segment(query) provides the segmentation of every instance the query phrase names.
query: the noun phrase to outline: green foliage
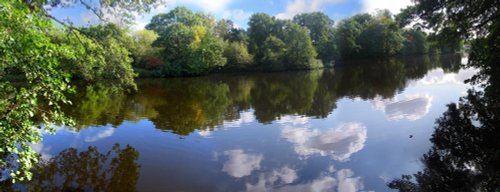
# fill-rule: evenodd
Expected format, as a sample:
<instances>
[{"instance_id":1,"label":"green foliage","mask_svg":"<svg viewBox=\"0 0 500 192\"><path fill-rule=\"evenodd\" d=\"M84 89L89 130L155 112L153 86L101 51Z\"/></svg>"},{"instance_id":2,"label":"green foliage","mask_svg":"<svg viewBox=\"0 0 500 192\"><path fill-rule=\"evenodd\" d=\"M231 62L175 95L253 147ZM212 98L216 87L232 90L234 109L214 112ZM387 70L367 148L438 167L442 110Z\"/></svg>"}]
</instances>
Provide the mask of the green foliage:
<instances>
[{"instance_id":1,"label":"green foliage","mask_svg":"<svg viewBox=\"0 0 500 192\"><path fill-rule=\"evenodd\" d=\"M259 49L260 45L264 45L264 43L268 38L271 34L272 29L274 28L275 22L275 18L272 17L264 13L256 13L251 16L249 20L248 26L249 46L250 53L252 53L258 59L257 62L262 62L261 58L263 58L263 50Z\"/></svg>"},{"instance_id":2,"label":"green foliage","mask_svg":"<svg viewBox=\"0 0 500 192\"><path fill-rule=\"evenodd\" d=\"M225 40L227 40L231 38L231 33L234 28L234 25L232 21L231 20L223 19L216 22L216 25L214 29L215 33L216 36Z\"/></svg>"},{"instance_id":3,"label":"green foliage","mask_svg":"<svg viewBox=\"0 0 500 192\"><path fill-rule=\"evenodd\" d=\"M286 44L280 39L273 35L271 35L266 39L261 47L262 56L261 60L260 60L262 64L261 65L264 69L273 70L279 70L284 68L284 63L283 59L286 53Z\"/></svg>"},{"instance_id":4,"label":"green foliage","mask_svg":"<svg viewBox=\"0 0 500 192\"><path fill-rule=\"evenodd\" d=\"M284 61L287 69L307 69L318 68L322 66L316 61L317 54L313 45L310 37L306 29L294 23L288 23L284 31L285 39L284 37L284 42L286 42L286 52L284 56Z\"/></svg>"},{"instance_id":5,"label":"green foliage","mask_svg":"<svg viewBox=\"0 0 500 192\"><path fill-rule=\"evenodd\" d=\"M385 57L392 56L399 52L403 46L403 38L401 30L397 24L392 18L391 12L385 11L381 11L374 16L367 14L359 14L341 22L336 30L335 37L335 41L338 47L340 57L343 59L364 58Z\"/></svg>"},{"instance_id":6,"label":"green foliage","mask_svg":"<svg viewBox=\"0 0 500 192\"><path fill-rule=\"evenodd\" d=\"M402 35L401 30L398 26L394 21L390 12L386 10L380 12L367 22L367 24L364 29L359 38L359 44L362 46L360 51L361 57L385 57L392 56L399 52L403 45L403 39Z\"/></svg>"},{"instance_id":7,"label":"green foliage","mask_svg":"<svg viewBox=\"0 0 500 192\"><path fill-rule=\"evenodd\" d=\"M408 6L405 8L400 10L402 11L399 14L395 15L395 21L399 26L401 28L405 27L411 24L415 19L416 10L415 6Z\"/></svg>"},{"instance_id":8,"label":"green foliage","mask_svg":"<svg viewBox=\"0 0 500 192\"><path fill-rule=\"evenodd\" d=\"M251 16L248 29L251 53L255 55L258 63L263 69L276 70L299 69L308 69L322 67L316 60L317 53L312 43L311 38L307 29L297 24L287 20L280 20L263 13L258 13Z\"/></svg>"},{"instance_id":9,"label":"green foliage","mask_svg":"<svg viewBox=\"0 0 500 192\"><path fill-rule=\"evenodd\" d=\"M138 68L152 69L159 68L163 62L160 57L160 49L152 46L153 42L159 37L154 31L146 30L141 30L133 33L134 45L135 45L132 51L134 58L134 67Z\"/></svg>"},{"instance_id":10,"label":"green foliage","mask_svg":"<svg viewBox=\"0 0 500 192\"><path fill-rule=\"evenodd\" d=\"M113 24L107 24L78 29L77 31L59 31L52 33L52 40L54 43L67 45L73 52L73 56L64 60L62 64L63 69L71 74L74 78L82 78L87 81L95 82L102 81L106 79L117 79L121 85L131 88L135 88L134 79L135 75L131 65L132 61L130 50L133 50L133 39L128 35L126 30L120 28Z\"/></svg>"},{"instance_id":11,"label":"green foliage","mask_svg":"<svg viewBox=\"0 0 500 192\"><path fill-rule=\"evenodd\" d=\"M201 41L199 44L195 42L191 46L193 53L187 64L188 68L185 73L200 74L209 72L214 69L223 67L227 62L226 58L223 56L224 52L224 43L221 39L216 37L210 33L206 33L201 37ZM196 41L196 35L195 38Z\"/></svg>"},{"instance_id":12,"label":"green foliage","mask_svg":"<svg viewBox=\"0 0 500 192\"><path fill-rule=\"evenodd\" d=\"M73 58L76 53L67 45L53 43L47 32L54 30L51 21L31 12L27 6L19 1L11 2L1 2L0 7L0 80L4 77L5 71L14 69L26 79L27 85L14 87L9 81L0 81L0 119L0 170L10 170L10 175L14 181L31 179L32 175L29 170L38 161L38 157L31 147L29 143L38 143L41 139L40 128L49 132L53 131L52 125L71 124L71 121L61 112L60 104L69 103L64 94L72 89L68 85L69 78L68 74L60 70L61 60ZM42 124L34 122L35 115L41 118ZM47 110L42 110L38 107L42 104L47 105Z\"/></svg>"},{"instance_id":13,"label":"green foliage","mask_svg":"<svg viewBox=\"0 0 500 192\"><path fill-rule=\"evenodd\" d=\"M323 62L327 63L333 61L334 57L333 58L335 49L333 39L333 29L334 21L325 14L321 12L315 12L311 13L304 13L294 16L293 21L303 27L307 28L313 44L316 49L319 57Z\"/></svg>"},{"instance_id":14,"label":"green foliage","mask_svg":"<svg viewBox=\"0 0 500 192\"><path fill-rule=\"evenodd\" d=\"M154 16L150 23L145 28L152 30L159 34L159 38L153 44L162 49L161 53L164 58L164 64L161 66L162 74L168 76L191 75L197 75L207 73L214 69L220 68L226 64L227 60L223 55L224 49L224 44L223 40L214 34L214 19L206 15L199 13L194 13L183 7L178 7L166 14L161 14Z\"/></svg>"},{"instance_id":15,"label":"green foliage","mask_svg":"<svg viewBox=\"0 0 500 192\"><path fill-rule=\"evenodd\" d=\"M224 55L227 59L227 65L224 67L231 69L243 69L248 67L252 65L253 63L253 56L249 53L247 48L245 44L240 42L226 42L225 48L224 51Z\"/></svg>"},{"instance_id":16,"label":"green foliage","mask_svg":"<svg viewBox=\"0 0 500 192\"><path fill-rule=\"evenodd\" d=\"M420 55L427 54L429 50L429 44L427 39L427 35L423 32L419 30L414 29L404 30L403 35L405 39L403 43L403 48L402 48L400 53L403 55Z\"/></svg>"},{"instance_id":17,"label":"green foliage","mask_svg":"<svg viewBox=\"0 0 500 192\"><path fill-rule=\"evenodd\" d=\"M38 157L31 148L30 143L38 143L41 139L41 131L52 133L54 126L72 125L72 121L64 116L61 110L61 105L71 104L65 95L73 90L68 84L71 76L93 82L103 81L109 79L115 79L118 85L128 88L135 88L134 79L135 75L130 65L132 61L130 50L135 50L133 40L126 31L113 24L108 24L83 28L78 28L67 24L50 15L47 11L48 7L65 7L80 3L84 4L84 1L61 1L43 0L39 1L1 0L0 5L0 84L2 91L0 98L0 161L0 169L10 171L10 175L13 181L31 179L30 169L37 162ZM141 12L146 10L157 1L153 0L145 1L102 1L98 2L100 8L105 8L113 15L129 14L133 11ZM15 75L26 82L13 85L11 75ZM99 16L99 10L83 5L88 9L92 10ZM60 24L54 27L53 22Z\"/></svg>"}]
</instances>

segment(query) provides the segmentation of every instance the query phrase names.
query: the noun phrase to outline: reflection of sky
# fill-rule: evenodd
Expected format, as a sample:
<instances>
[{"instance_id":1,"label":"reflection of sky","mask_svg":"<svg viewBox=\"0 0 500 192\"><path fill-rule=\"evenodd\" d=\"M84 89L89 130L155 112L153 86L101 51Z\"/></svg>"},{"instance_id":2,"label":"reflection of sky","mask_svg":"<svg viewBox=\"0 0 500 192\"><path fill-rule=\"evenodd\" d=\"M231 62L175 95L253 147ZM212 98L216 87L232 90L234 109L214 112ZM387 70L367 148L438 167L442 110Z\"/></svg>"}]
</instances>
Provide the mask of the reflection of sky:
<instances>
[{"instance_id":1,"label":"reflection of sky","mask_svg":"<svg viewBox=\"0 0 500 192\"><path fill-rule=\"evenodd\" d=\"M364 146L367 136L366 127L359 123L342 123L335 128L322 131L317 129L313 129L289 126L284 126L281 133L282 137L293 144L296 153L303 157L308 157L315 154L323 156L331 156L332 159L340 161L347 161L353 153L360 151Z\"/></svg>"},{"instance_id":2,"label":"reflection of sky","mask_svg":"<svg viewBox=\"0 0 500 192\"><path fill-rule=\"evenodd\" d=\"M260 164L263 159L263 155L253 154L249 154L240 149L236 149L238 150L232 150L226 151L225 150L224 155L228 157L228 159L224 164L222 170L224 172L234 177L238 178L250 175L252 171L260 169Z\"/></svg>"},{"instance_id":3,"label":"reflection of sky","mask_svg":"<svg viewBox=\"0 0 500 192\"><path fill-rule=\"evenodd\" d=\"M445 73L443 69L439 68L428 71L427 73L424 77L418 80L410 81L408 86L410 87L421 86L431 85L448 84L460 84L460 85L464 84L464 81L469 78L476 73L477 73L478 70L474 69L467 69L461 70L457 73Z\"/></svg>"},{"instance_id":4,"label":"reflection of sky","mask_svg":"<svg viewBox=\"0 0 500 192\"><path fill-rule=\"evenodd\" d=\"M231 127L239 127L243 124L246 123L250 123L254 121L255 121L255 116L253 113L253 111L246 111L240 113L240 118L236 120L228 121L224 121L223 126L224 127L230 128Z\"/></svg>"},{"instance_id":5,"label":"reflection of sky","mask_svg":"<svg viewBox=\"0 0 500 192\"><path fill-rule=\"evenodd\" d=\"M94 142L103 139L107 138L113 135L115 128L109 127L107 128L103 128L105 129L101 130L97 133L93 135L86 136L85 139L86 142Z\"/></svg>"},{"instance_id":6,"label":"reflection of sky","mask_svg":"<svg viewBox=\"0 0 500 192\"><path fill-rule=\"evenodd\" d=\"M329 191L350 192L360 191L364 189L364 185L361 177L355 176L353 171L350 169L342 169L337 171L332 169L321 172L317 178L304 182L293 183L298 179L297 171L286 166L276 170L274 170L269 173L259 174L257 182L253 183L246 183L246 191L251 192L271 191L288 192L301 192L305 191L312 192L325 192Z\"/></svg>"},{"instance_id":7,"label":"reflection of sky","mask_svg":"<svg viewBox=\"0 0 500 192\"><path fill-rule=\"evenodd\" d=\"M392 99L384 99L376 98L373 100L371 102L376 110L384 111L388 120L397 120L406 119L412 121L418 120L424 116L428 113L431 106L432 97L428 95L409 95L404 98L400 98L400 96L397 96Z\"/></svg>"},{"instance_id":8,"label":"reflection of sky","mask_svg":"<svg viewBox=\"0 0 500 192\"><path fill-rule=\"evenodd\" d=\"M429 138L432 133L436 117L440 116L446 108L445 104L457 100L459 95L466 89L462 81L473 73L464 69L457 74L447 73L440 69L434 69L421 79L408 82L407 87L392 98L385 99L379 98L366 101L359 99L343 98L337 101L337 108L327 117L323 119L297 115L284 115L270 124L261 124L256 121L253 110L241 112L238 119L227 121L213 130L202 130L181 138L173 133L158 131L151 121L125 122L117 128L106 126L84 129L78 133L60 129L55 136L49 135L45 137L43 143L34 148L46 158L52 156L69 147L73 147L84 150L89 146L99 146L99 150L106 151L116 142L124 145L129 144L140 152L141 171L137 186L139 190L150 191L155 189L159 191L325 191L361 191L366 190L387 191L386 181L404 174L414 173L422 168L419 162L421 155L427 151L430 145Z\"/></svg>"}]
</instances>

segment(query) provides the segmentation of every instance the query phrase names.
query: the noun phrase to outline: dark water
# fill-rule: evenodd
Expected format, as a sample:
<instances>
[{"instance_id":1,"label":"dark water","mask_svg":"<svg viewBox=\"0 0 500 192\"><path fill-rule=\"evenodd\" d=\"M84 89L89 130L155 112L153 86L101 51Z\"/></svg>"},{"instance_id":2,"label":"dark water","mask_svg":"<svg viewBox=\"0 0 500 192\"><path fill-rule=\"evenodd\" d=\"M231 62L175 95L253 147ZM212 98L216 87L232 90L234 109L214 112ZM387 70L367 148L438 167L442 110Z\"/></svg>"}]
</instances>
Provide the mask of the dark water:
<instances>
[{"instance_id":1,"label":"dark water","mask_svg":"<svg viewBox=\"0 0 500 192\"><path fill-rule=\"evenodd\" d=\"M66 110L76 121L77 126L60 128L55 135L45 135L43 143L34 146L45 161L36 168L34 180L26 187L50 191L73 190L116 191L388 191L386 183L395 178L421 170L423 166L419 159L429 149L435 121L446 109L446 104L457 101L466 91L468 86L462 82L475 72L471 69L460 70L461 57L442 57L438 58L413 58L380 62L368 61L334 69L299 72L238 74L222 74L203 77L137 80L138 93L125 93L112 87L96 86L84 88L74 98L74 105Z\"/></svg>"}]
</instances>

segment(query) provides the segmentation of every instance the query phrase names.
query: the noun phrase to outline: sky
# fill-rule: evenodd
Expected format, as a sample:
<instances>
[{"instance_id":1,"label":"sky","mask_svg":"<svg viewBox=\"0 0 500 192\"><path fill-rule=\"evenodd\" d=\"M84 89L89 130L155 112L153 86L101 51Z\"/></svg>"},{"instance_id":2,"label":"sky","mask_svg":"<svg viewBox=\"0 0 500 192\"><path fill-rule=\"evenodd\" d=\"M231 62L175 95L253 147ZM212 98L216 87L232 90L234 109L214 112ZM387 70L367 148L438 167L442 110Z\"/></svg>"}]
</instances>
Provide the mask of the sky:
<instances>
[{"instance_id":1,"label":"sky","mask_svg":"<svg viewBox=\"0 0 500 192\"><path fill-rule=\"evenodd\" d=\"M297 14L318 11L322 11L335 21L338 21L358 13L372 13L379 9L388 9L393 13L398 13L400 9L405 7L411 4L411 0L166 0L167 2L157 7L150 12L136 17L136 22L131 28L138 30L143 29L153 16L160 13L165 13L178 6L184 6L194 11L199 11L212 14L216 19L229 19L233 21L236 27L247 28L247 23L250 16L254 13L262 12L283 19L290 19ZM52 10L53 15L60 19L64 19L68 18L77 25L82 25L94 22L98 19L90 12L81 7L71 7L73 8L56 9Z\"/></svg>"}]
</instances>

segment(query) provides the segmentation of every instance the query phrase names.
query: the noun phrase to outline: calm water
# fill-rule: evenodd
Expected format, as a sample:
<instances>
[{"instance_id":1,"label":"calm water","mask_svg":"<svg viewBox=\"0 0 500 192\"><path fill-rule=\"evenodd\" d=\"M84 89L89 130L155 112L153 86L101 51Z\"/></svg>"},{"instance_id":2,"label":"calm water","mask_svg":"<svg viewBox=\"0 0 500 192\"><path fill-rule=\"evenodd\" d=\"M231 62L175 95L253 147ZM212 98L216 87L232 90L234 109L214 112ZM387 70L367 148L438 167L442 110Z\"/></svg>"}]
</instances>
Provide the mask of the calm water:
<instances>
[{"instance_id":1,"label":"calm water","mask_svg":"<svg viewBox=\"0 0 500 192\"><path fill-rule=\"evenodd\" d=\"M433 132L434 122L446 109L446 104L457 101L469 87L462 82L474 73L472 69L460 70L460 57L443 57L431 59L425 58L357 63L329 70L298 72L213 75L204 77L138 80L138 93L124 93L110 87L87 87L74 97L74 106L65 110L78 122L76 127L60 128L55 135L46 135L42 144L34 146L45 161L37 169L34 181L27 186L53 191L58 190L147 191L388 191L386 183L402 174L411 174L421 170L423 166L419 160L431 145L429 139Z\"/></svg>"}]
</instances>

